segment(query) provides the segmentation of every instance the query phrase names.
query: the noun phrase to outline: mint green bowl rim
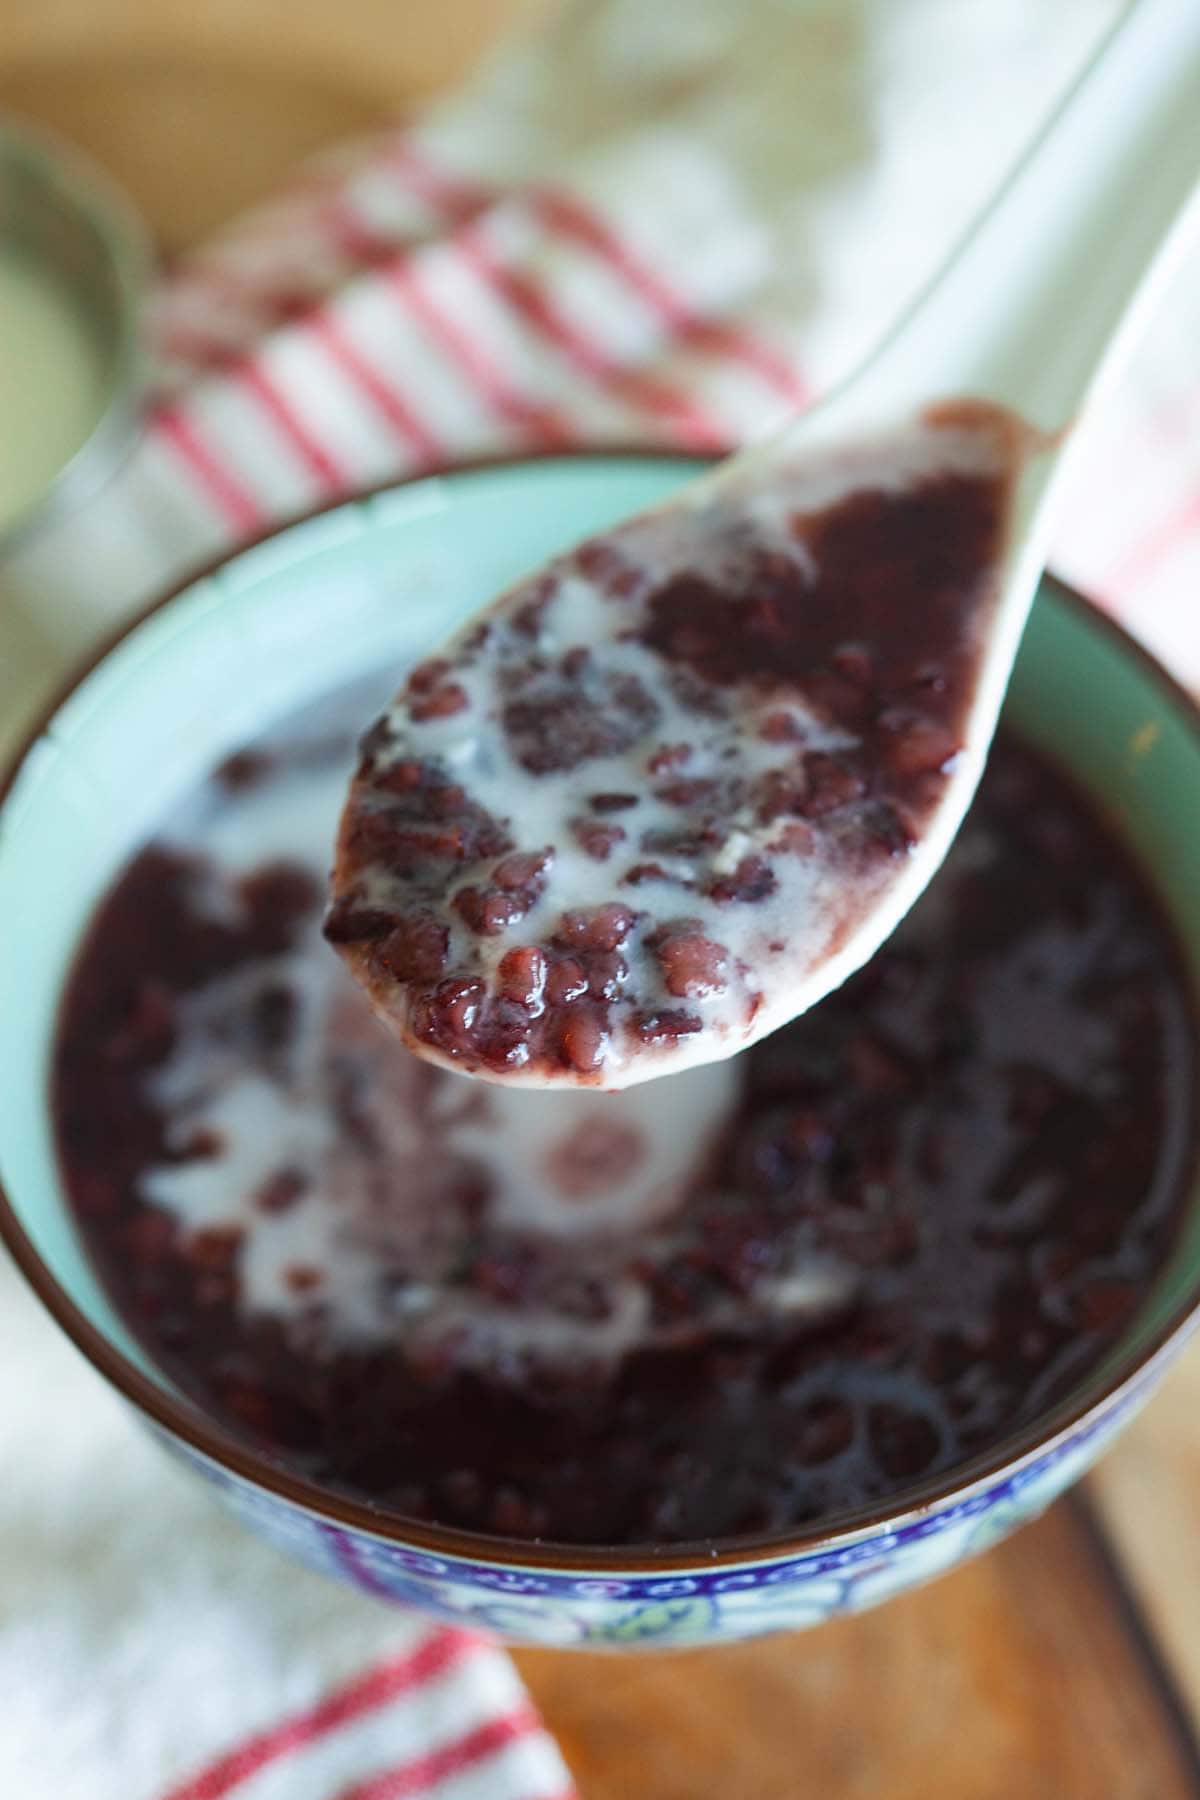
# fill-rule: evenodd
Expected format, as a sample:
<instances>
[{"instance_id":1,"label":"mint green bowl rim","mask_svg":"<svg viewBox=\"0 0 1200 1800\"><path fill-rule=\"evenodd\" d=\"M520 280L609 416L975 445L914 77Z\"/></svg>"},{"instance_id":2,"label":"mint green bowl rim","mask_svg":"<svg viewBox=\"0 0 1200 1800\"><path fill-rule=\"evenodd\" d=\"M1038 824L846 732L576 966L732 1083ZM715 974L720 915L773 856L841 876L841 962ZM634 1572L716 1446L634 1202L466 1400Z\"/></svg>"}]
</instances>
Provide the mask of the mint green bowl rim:
<instances>
[{"instance_id":1,"label":"mint green bowl rim","mask_svg":"<svg viewBox=\"0 0 1200 1800\"><path fill-rule=\"evenodd\" d=\"M516 1539L442 1526L381 1511L292 1472L226 1431L193 1402L153 1383L89 1318L46 1265L0 1183L0 1240L51 1317L94 1368L158 1430L231 1475L338 1527L461 1560L574 1572L624 1571L642 1562L666 1569L714 1568L807 1555L928 1514L1032 1459L1064 1439L1160 1365L1200 1320L1200 1274L1153 1331L1110 1361L1105 1379L1080 1389L996 1446L896 1495L807 1530L665 1545L590 1546ZM61 707L115 649L171 603L240 557L315 519L361 505L419 482L496 469L574 460L658 460L707 467L712 457L644 446L601 446L592 448L491 456L432 467L349 494L292 516L195 568L97 644L55 689L0 770L0 813L6 805L26 757ZM1091 629L1107 635L1121 655L1137 664L1200 743L1200 703L1126 630L1071 586L1049 572L1042 579Z\"/></svg>"}]
</instances>

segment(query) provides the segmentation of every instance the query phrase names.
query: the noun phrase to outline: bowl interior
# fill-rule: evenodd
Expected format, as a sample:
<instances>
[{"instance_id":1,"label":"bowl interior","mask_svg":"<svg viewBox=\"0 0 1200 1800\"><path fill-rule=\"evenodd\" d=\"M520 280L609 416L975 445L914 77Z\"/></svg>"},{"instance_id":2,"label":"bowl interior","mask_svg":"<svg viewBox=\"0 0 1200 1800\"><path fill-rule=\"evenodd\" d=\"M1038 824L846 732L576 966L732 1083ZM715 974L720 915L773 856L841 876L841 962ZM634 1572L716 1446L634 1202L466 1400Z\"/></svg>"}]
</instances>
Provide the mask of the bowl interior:
<instances>
[{"instance_id":1,"label":"bowl interior","mask_svg":"<svg viewBox=\"0 0 1200 1800\"><path fill-rule=\"evenodd\" d=\"M696 469L689 459L606 455L511 464L420 481L293 526L194 582L129 634L70 694L29 751L0 810L0 1178L21 1226L56 1283L113 1346L161 1388L170 1390L115 1317L80 1250L58 1178L46 1101L48 1063L60 986L95 899L176 796L273 719L368 668L401 668L496 591L569 542L665 495ZM1099 797L1153 876L1200 992L1200 835L1193 826L1200 789L1200 730L1190 706L1129 644L1048 582L1035 605L1005 714L1054 753ZM1194 1194L1185 1240L1112 1359L1119 1362L1160 1329L1200 1284L1200 1194Z\"/></svg>"}]
</instances>

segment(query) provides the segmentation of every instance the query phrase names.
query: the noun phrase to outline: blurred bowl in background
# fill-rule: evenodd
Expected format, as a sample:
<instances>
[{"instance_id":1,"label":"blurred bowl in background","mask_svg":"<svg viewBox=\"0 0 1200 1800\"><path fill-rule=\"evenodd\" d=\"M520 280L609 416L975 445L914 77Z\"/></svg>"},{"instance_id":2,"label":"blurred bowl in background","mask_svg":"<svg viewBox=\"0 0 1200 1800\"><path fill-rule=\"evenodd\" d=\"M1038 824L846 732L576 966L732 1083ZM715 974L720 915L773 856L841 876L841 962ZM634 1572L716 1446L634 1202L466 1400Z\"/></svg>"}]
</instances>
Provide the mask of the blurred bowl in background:
<instances>
[{"instance_id":1,"label":"blurred bowl in background","mask_svg":"<svg viewBox=\"0 0 1200 1800\"><path fill-rule=\"evenodd\" d=\"M102 172L73 149L38 128L0 116L0 408L4 415L4 446L0 456L0 568L17 545L64 516L94 493L115 470L136 437L141 383L139 315L150 266L149 241L132 206Z\"/></svg>"}]
</instances>

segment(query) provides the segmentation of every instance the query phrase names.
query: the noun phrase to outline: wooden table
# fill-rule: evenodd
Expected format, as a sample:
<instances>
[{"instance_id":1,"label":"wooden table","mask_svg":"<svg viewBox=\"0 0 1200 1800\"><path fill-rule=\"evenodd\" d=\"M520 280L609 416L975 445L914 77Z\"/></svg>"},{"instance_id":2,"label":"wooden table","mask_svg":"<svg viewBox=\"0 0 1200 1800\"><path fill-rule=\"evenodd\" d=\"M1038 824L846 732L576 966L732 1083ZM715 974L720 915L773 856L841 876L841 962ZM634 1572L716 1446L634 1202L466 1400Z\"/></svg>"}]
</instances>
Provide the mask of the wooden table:
<instances>
[{"instance_id":1,"label":"wooden table","mask_svg":"<svg viewBox=\"0 0 1200 1800\"><path fill-rule=\"evenodd\" d=\"M1200 1793L1200 1764L1188 1711L1087 1493L1061 1501L1040 1521L972 1564L884 1607L807 1633L764 1639L731 1648L652 1656L644 1661L525 1652L521 1668L578 1777L584 1800L700 1800L1002 1800L1134 1800L1178 1800Z\"/></svg>"},{"instance_id":2,"label":"wooden table","mask_svg":"<svg viewBox=\"0 0 1200 1800\"><path fill-rule=\"evenodd\" d=\"M1044 1518L972 1565L880 1609L803 1635L777 1637L726 1650L625 1658L524 1652L519 1665L575 1773L583 1800L1016 1800L1174 1800L1200 1796L1200 1340L1095 1474ZM187 242L270 185L298 153L390 114L460 72L519 10L513 0L444 0L399 6L392 0L203 0L0 0L0 104L15 103L78 137L115 169L140 199L168 250ZM50 677L55 658L31 627L0 614L0 752Z\"/></svg>"}]
</instances>

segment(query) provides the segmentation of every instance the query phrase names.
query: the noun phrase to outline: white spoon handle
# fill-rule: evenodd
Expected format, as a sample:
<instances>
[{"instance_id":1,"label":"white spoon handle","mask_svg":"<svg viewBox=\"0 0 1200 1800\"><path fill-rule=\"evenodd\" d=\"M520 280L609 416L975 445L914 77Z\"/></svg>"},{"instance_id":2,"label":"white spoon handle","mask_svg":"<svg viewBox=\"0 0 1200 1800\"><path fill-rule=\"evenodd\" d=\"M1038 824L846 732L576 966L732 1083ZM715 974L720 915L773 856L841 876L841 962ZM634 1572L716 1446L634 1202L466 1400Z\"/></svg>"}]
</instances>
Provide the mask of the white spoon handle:
<instances>
[{"instance_id":1,"label":"white spoon handle","mask_svg":"<svg viewBox=\"0 0 1200 1800\"><path fill-rule=\"evenodd\" d=\"M969 235L871 359L828 403L842 425L850 418L902 413L947 394L968 393L1003 403L1051 433L1069 426L1102 381L1110 378L1140 331L1154 299L1200 219L1200 3L1196 0L1139 0L1109 33L1074 86Z\"/></svg>"}]
</instances>

